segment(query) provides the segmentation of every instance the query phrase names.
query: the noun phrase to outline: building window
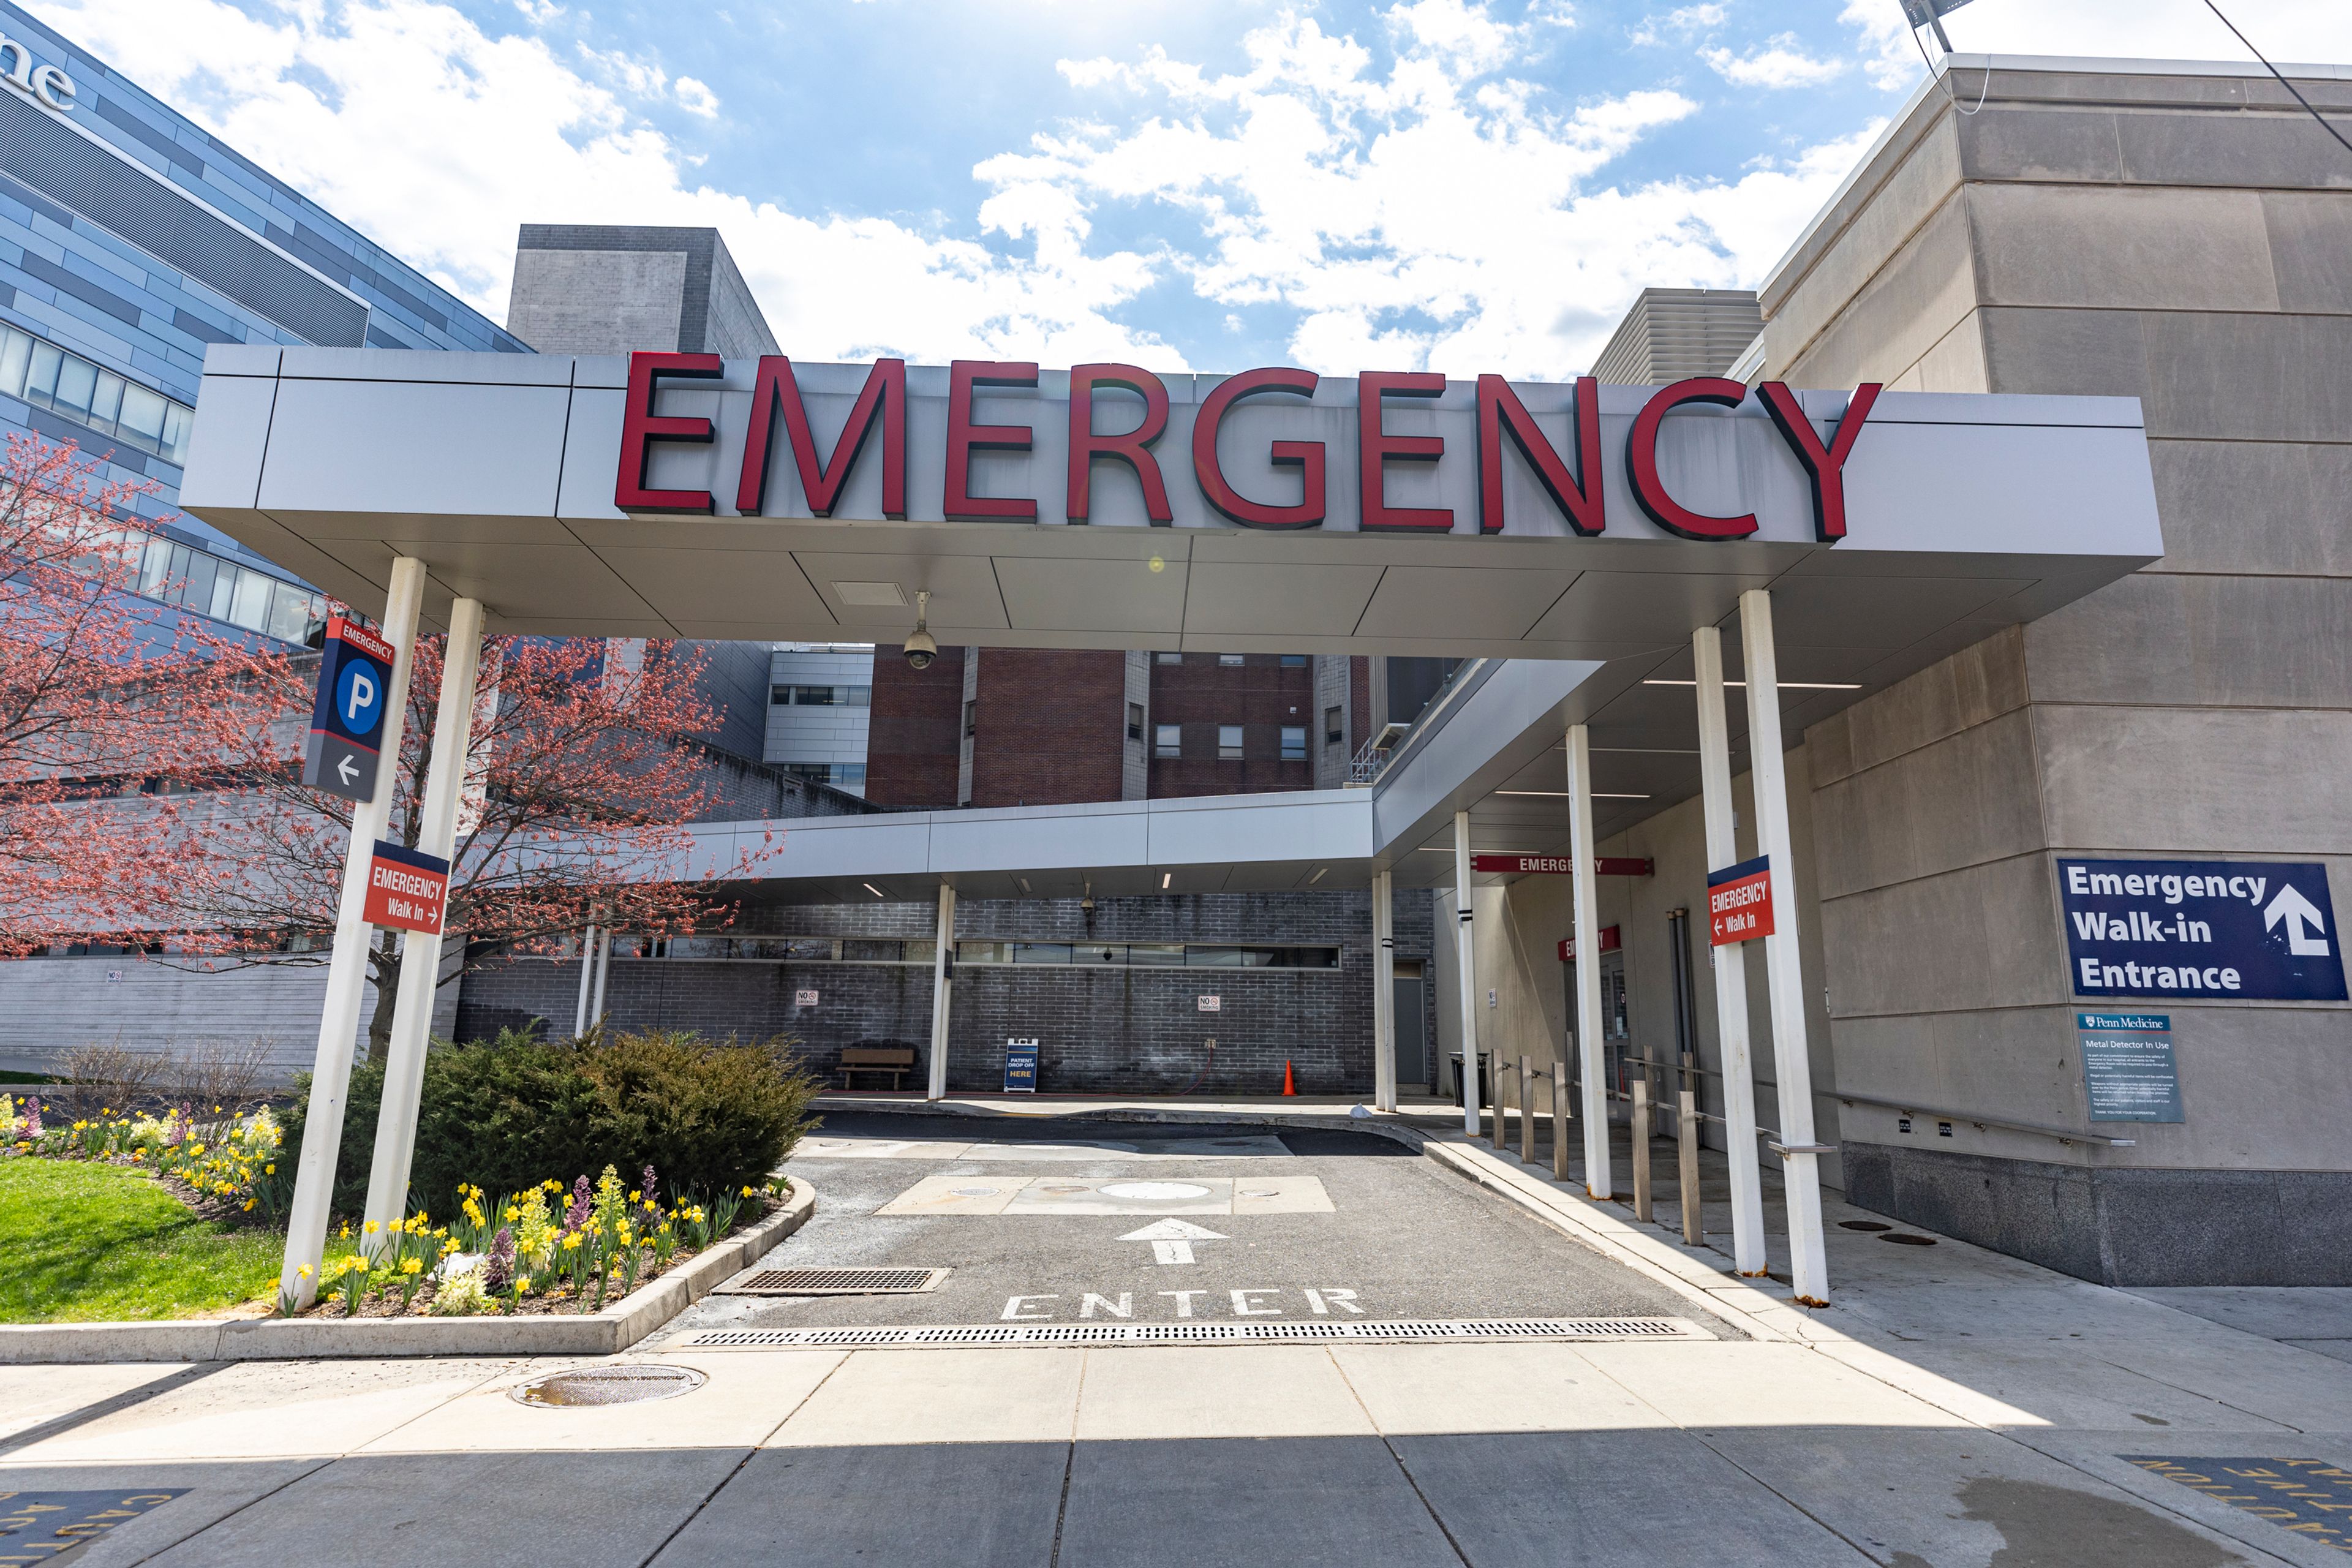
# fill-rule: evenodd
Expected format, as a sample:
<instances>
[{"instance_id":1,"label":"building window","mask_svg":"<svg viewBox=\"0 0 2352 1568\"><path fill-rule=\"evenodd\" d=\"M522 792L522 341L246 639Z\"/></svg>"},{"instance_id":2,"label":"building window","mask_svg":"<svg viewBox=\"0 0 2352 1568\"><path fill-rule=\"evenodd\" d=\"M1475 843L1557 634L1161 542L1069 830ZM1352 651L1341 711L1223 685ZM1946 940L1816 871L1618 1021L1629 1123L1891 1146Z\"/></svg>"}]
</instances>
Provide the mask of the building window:
<instances>
[{"instance_id":1,"label":"building window","mask_svg":"<svg viewBox=\"0 0 2352 1568\"><path fill-rule=\"evenodd\" d=\"M1243 725L1221 725L1218 729L1218 755L1220 760L1241 760L1243 756Z\"/></svg>"},{"instance_id":2,"label":"building window","mask_svg":"<svg viewBox=\"0 0 2352 1568\"><path fill-rule=\"evenodd\" d=\"M778 764L782 771L791 775L853 792L861 791L866 784L866 765L862 763L786 763Z\"/></svg>"},{"instance_id":3,"label":"building window","mask_svg":"<svg viewBox=\"0 0 2352 1568\"><path fill-rule=\"evenodd\" d=\"M1244 663L1244 656L1240 654L1219 654L1218 660L1221 667L1241 667Z\"/></svg>"},{"instance_id":4,"label":"building window","mask_svg":"<svg viewBox=\"0 0 2352 1568\"><path fill-rule=\"evenodd\" d=\"M1155 756L1163 759L1174 759L1181 757L1181 726L1174 724L1160 724L1155 727Z\"/></svg>"},{"instance_id":5,"label":"building window","mask_svg":"<svg viewBox=\"0 0 2352 1568\"><path fill-rule=\"evenodd\" d=\"M963 707L963 734L967 737L976 736L976 701L967 701Z\"/></svg>"},{"instance_id":6,"label":"building window","mask_svg":"<svg viewBox=\"0 0 2352 1568\"><path fill-rule=\"evenodd\" d=\"M306 587L284 582L162 537L147 537L142 547L136 593L290 643L304 644L326 618L326 600ZM128 544L142 536L127 530L119 536Z\"/></svg>"},{"instance_id":7,"label":"building window","mask_svg":"<svg viewBox=\"0 0 2352 1568\"><path fill-rule=\"evenodd\" d=\"M1336 745L1344 742L1344 729L1341 707L1332 706L1325 709L1324 721L1327 745Z\"/></svg>"},{"instance_id":8,"label":"building window","mask_svg":"<svg viewBox=\"0 0 2352 1568\"><path fill-rule=\"evenodd\" d=\"M1145 711L1142 704L1130 702L1128 706L1127 737L1130 740L1139 741L1144 737Z\"/></svg>"},{"instance_id":9,"label":"building window","mask_svg":"<svg viewBox=\"0 0 2352 1568\"><path fill-rule=\"evenodd\" d=\"M1307 756L1307 731L1305 726L1282 726L1280 731L1281 759L1286 761L1306 761Z\"/></svg>"},{"instance_id":10,"label":"building window","mask_svg":"<svg viewBox=\"0 0 2352 1568\"><path fill-rule=\"evenodd\" d=\"M1180 652L1162 651L1156 654L1156 662L1160 665L1179 665L1182 664L1183 655Z\"/></svg>"},{"instance_id":11,"label":"building window","mask_svg":"<svg viewBox=\"0 0 2352 1568\"><path fill-rule=\"evenodd\" d=\"M1285 654L1280 657L1280 667L1285 668L1305 668L1307 664L1307 656L1297 654Z\"/></svg>"},{"instance_id":12,"label":"building window","mask_svg":"<svg viewBox=\"0 0 2352 1568\"><path fill-rule=\"evenodd\" d=\"M847 686L779 685L772 688L772 706L871 706L871 687L866 685Z\"/></svg>"},{"instance_id":13,"label":"building window","mask_svg":"<svg viewBox=\"0 0 2352 1568\"><path fill-rule=\"evenodd\" d=\"M185 465L194 410L12 327L0 327L0 394L56 412L180 467Z\"/></svg>"}]
</instances>

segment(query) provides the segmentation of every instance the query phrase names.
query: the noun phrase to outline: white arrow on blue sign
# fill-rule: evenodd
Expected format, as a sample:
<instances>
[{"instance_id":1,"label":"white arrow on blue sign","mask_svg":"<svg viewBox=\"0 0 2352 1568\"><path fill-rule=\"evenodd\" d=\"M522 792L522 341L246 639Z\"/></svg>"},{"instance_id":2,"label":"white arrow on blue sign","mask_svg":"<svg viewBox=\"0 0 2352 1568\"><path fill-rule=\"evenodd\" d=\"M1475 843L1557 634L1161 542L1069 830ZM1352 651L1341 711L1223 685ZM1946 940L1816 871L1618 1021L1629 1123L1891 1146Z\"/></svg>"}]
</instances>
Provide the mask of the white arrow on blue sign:
<instances>
[{"instance_id":1,"label":"white arrow on blue sign","mask_svg":"<svg viewBox=\"0 0 2352 1568\"><path fill-rule=\"evenodd\" d=\"M2347 982L2325 864L2303 862L2060 859L2058 866L2073 991L2084 997L2221 997L2269 1000L2347 1000Z\"/></svg>"}]
</instances>

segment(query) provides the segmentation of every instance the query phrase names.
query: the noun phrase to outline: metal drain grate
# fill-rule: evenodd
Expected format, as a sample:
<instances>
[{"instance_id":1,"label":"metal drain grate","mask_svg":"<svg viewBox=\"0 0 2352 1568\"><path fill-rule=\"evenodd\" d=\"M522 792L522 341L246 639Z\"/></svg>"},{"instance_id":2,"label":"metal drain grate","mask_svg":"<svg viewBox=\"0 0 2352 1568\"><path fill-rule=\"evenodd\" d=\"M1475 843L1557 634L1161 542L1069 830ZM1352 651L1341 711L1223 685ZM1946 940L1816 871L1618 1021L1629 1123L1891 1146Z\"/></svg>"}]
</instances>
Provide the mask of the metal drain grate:
<instances>
[{"instance_id":1,"label":"metal drain grate","mask_svg":"<svg viewBox=\"0 0 2352 1568\"><path fill-rule=\"evenodd\" d=\"M875 1348L938 1345L1029 1345L1043 1346L1202 1343L1437 1341L1517 1339L1574 1340L1707 1340L1715 1337L1688 1320L1667 1318L1507 1318L1482 1320L1232 1322L1014 1324L713 1331L690 1340L691 1348L842 1347Z\"/></svg>"},{"instance_id":2,"label":"metal drain grate","mask_svg":"<svg viewBox=\"0 0 2352 1568\"><path fill-rule=\"evenodd\" d=\"M895 1295L923 1293L935 1289L952 1271L945 1268L803 1268L752 1271L727 1282L715 1294L801 1296Z\"/></svg>"}]
</instances>

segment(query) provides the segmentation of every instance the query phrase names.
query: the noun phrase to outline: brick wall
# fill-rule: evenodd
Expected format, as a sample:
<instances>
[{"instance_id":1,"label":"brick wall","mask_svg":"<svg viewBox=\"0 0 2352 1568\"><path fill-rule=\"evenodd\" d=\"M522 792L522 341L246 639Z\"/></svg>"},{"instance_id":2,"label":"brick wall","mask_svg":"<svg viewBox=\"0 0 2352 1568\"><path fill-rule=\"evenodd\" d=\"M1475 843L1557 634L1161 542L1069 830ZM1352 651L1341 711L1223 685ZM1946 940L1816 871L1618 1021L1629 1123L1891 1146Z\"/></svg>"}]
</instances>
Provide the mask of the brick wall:
<instances>
[{"instance_id":1,"label":"brick wall","mask_svg":"<svg viewBox=\"0 0 2352 1568\"><path fill-rule=\"evenodd\" d=\"M958 968L951 1005L949 1086L966 1092L999 1088L1004 1039L1040 1037L1042 1089L1051 1092L1263 1094L1279 1092L1285 1061L1292 1064L1302 1093L1370 1093L1371 1079L1370 948L1367 894L1339 891L1102 900L1088 912L1076 900L978 900L958 906L960 939L1333 944L1343 949L1338 971L963 964ZM908 1045L927 1058L932 995L929 964L805 961L615 960L606 992L607 1015L617 1028L687 1027L714 1037L794 1036L805 1058L829 1077L844 1047L865 1044ZM578 1002L578 963L520 958L489 966L467 979L457 1021L458 1037L471 1039L542 1018L567 1028ZM747 908L736 933L929 938L935 914L927 903ZM1428 896L1404 894L1395 900L1399 957L1429 959L1432 931ZM1221 997L1218 1014L1199 1012L1201 994ZM815 1006L799 1006L797 993L816 992Z\"/></svg>"},{"instance_id":2,"label":"brick wall","mask_svg":"<svg viewBox=\"0 0 2352 1568\"><path fill-rule=\"evenodd\" d=\"M917 672L907 664L900 646L880 646L876 648L871 702L866 798L876 805L897 809L943 809L956 807L961 708L964 681L964 649L943 647L928 670Z\"/></svg>"},{"instance_id":3,"label":"brick wall","mask_svg":"<svg viewBox=\"0 0 2352 1568\"><path fill-rule=\"evenodd\" d=\"M980 807L1051 805L1114 801L1122 798L1126 698L1126 654L1118 651L991 648L978 660L971 802Z\"/></svg>"},{"instance_id":4,"label":"brick wall","mask_svg":"<svg viewBox=\"0 0 2352 1568\"><path fill-rule=\"evenodd\" d=\"M1187 653L1179 663L1166 663L1153 656L1150 722L1181 725L1182 755L1173 760L1153 756L1150 791L1152 799L1307 789L1316 786L1312 760L1284 762L1280 754L1280 728L1288 724L1307 727L1309 760L1313 757L1319 722L1312 661L1285 667L1277 655L1245 655L1240 667L1221 664L1218 654ZM1243 726L1243 757L1236 761L1219 757L1219 728L1237 723Z\"/></svg>"}]
</instances>

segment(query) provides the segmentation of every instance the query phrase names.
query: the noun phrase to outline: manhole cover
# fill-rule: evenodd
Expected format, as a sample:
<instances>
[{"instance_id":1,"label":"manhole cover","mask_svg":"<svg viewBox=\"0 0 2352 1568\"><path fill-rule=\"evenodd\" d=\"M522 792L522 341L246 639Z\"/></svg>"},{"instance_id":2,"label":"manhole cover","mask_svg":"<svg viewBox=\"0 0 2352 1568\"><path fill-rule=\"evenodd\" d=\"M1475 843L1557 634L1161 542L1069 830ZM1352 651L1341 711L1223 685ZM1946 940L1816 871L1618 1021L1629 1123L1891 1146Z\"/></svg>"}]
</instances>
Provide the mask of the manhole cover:
<instances>
[{"instance_id":1,"label":"manhole cover","mask_svg":"<svg viewBox=\"0 0 2352 1568\"><path fill-rule=\"evenodd\" d=\"M662 1400L688 1393L705 1384L705 1374L689 1367L653 1364L599 1367L562 1373L530 1382L512 1390L512 1397L520 1403L541 1407L592 1407Z\"/></svg>"},{"instance_id":2,"label":"manhole cover","mask_svg":"<svg viewBox=\"0 0 2352 1568\"><path fill-rule=\"evenodd\" d=\"M1093 1189L1083 1184L1045 1184L1037 1190L1046 1193L1064 1194L1089 1192Z\"/></svg>"},{"instance_id":3,"label":"manhole cover","mask_svg":"<svg viewBox=\"0 0 2352 1568\"><path fill-rule=\"evenodd\" d=\"M720 1287L716 1294L799 1296L923 1293L934 1289L952 1271L945 1268L806 1268L758 1270L743 1275Z\"/></svg>"},{"instance_id":4,"label":"manhole cover","mask_svg":"<svg viewBox=\"0 0 2352 1568\"><path fill-rule=\"evenodd\" d=\"M1922 1247L1937 1245L1935 1238L1916 1235L1889 1231L1877 1237L1880 1240L1902 1245Z\"/></svg>"},{"instance_id":5,"label":"manhole cover","mask_svg":"<svg viewBox=\"0 0 2352 1568\"><path fill-rule=\"evenodd\" d=\"M1862 1232L1885 1232L1892 1230L1892 1226L1881 1222L1864 1220L1849 1220L1839 1223L1841 1227Z\"/></svg>"},{"instance_id":6,"label":"manhole cover","mask_svg":"<svg viewBox=\"0 0 2352 1568\"><path fill-rule=\"evenodd\" d=\"M1170 1201L1200 1199L1209 1196L1211 1189L1199 1184L1177 1182L1158 1182L1145 1181L1107 1184L1098 1189L1103 1196L1128 1201Z\"/></svg>"}]
</instances>

